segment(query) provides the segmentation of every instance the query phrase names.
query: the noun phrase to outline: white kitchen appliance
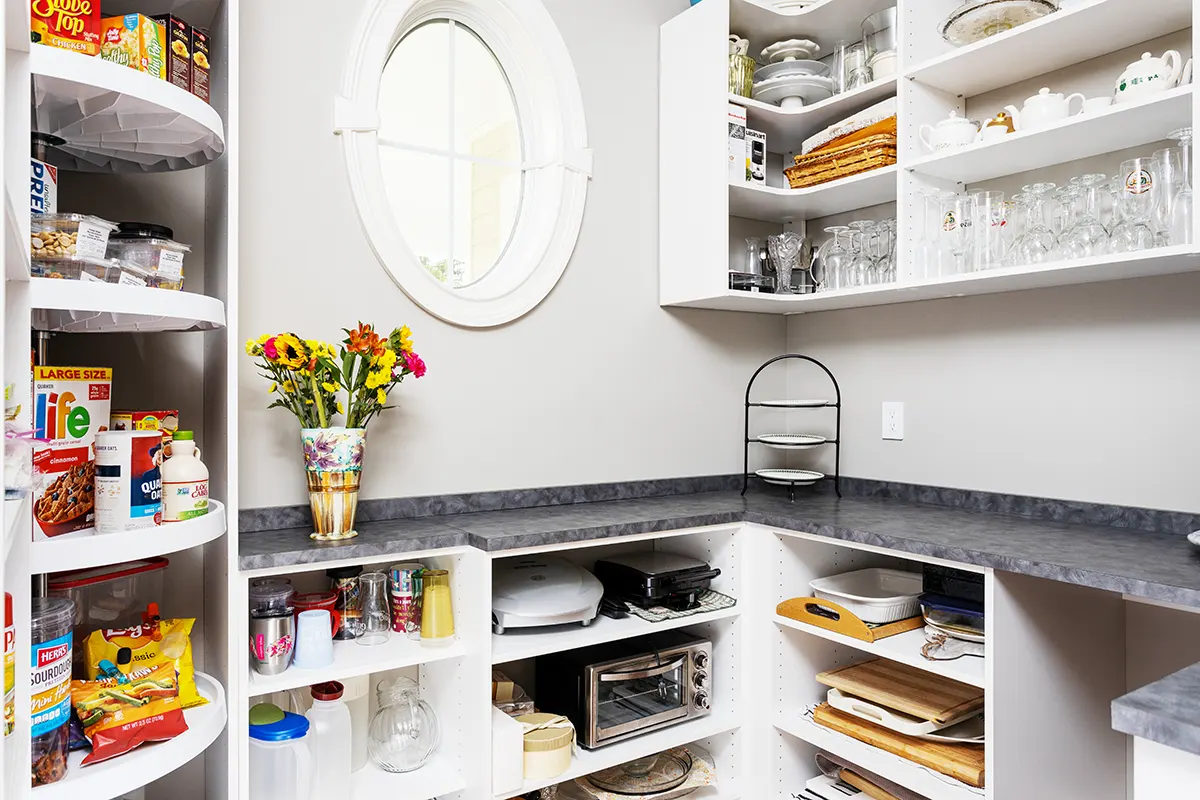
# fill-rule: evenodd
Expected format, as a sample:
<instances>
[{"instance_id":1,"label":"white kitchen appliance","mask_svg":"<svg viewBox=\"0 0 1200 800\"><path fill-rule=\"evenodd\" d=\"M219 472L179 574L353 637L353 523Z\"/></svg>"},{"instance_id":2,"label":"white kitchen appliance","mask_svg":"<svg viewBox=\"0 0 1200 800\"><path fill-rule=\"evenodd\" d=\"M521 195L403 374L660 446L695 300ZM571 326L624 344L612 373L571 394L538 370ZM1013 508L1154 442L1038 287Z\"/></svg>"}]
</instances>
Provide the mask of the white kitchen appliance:
<instances>
[{"instance_id":1,"label":"white kitchen appliance","mask_svg":"<svg viewBox=\"0 0 1200 800\"><path fill-rule=\"evenodd\" d=\"M492 595L492 624L494 633L502 634L509 628L537 627L579 622L586 627L595 619L604 590L599 580L585 569L561 557L549 555L533 555L494 561L493 566Z\"/></svg>"}]
</instances>

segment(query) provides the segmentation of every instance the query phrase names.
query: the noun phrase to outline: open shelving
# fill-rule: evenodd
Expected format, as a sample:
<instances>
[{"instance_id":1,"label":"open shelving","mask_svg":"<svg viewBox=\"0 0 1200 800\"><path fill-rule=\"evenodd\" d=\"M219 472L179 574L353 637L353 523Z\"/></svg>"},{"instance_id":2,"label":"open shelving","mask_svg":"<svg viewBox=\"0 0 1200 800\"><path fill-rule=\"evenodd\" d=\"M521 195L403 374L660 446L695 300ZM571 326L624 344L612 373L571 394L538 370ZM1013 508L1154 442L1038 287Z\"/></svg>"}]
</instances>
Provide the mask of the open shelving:
<instances>
[{"instance_id":1,"label":"open shelving","mask_svg":"<svg viewBox=\"0 0 1200 800\"><path fill-rule=\"evenodd\" d=\"M856 209L896 201L896 166L889 166L812 187L789 189L769 186L729 185L729 212L731 216L781 223L824 217Z\"/></svg>"},{"instance_id":2,"label":"open shelving","mask_svg":"<svg viewBox=\"0 0 1200 800\"><path fill-rule=\"evenodd\" d=\"M855 112L868 107L895 94L897 90L897 79L893 77L875 81L865 86L843 93L836 94L825 100L796 109L784 109L779 106L732 94L728 96L728 102L744 106L747 110L749 126L764 133L769 141L775 143L781 152L800 152L802 142L815 133Z\"/></svg>"},{"instance_id":3,"label":"open shelving","mask_svg":"<svg viewBox=\"0 0 1200 800\"><path fill-rule=\"evenodd\" d=\"M439 752L421 769L406 773L388 773L371 762L351 776L351 796L355 798L369 798L392 797L408 800L423 800L452 795L466 788L466 779L458 764L451 758Z\"/></svg>"},{"instance_id":4,"label":"open shelving","mask_svg":"<svg viewBox=\"0 0 1200 800\"><path fill-rule=\"evenodd\" d=\"M198 293L103 283L38 278L30 280L31 306L33 313L33 324L36 329L63 332L148 332L213 330L225 325L224 305L219 299Z\"/></svg>"}]
</instances>

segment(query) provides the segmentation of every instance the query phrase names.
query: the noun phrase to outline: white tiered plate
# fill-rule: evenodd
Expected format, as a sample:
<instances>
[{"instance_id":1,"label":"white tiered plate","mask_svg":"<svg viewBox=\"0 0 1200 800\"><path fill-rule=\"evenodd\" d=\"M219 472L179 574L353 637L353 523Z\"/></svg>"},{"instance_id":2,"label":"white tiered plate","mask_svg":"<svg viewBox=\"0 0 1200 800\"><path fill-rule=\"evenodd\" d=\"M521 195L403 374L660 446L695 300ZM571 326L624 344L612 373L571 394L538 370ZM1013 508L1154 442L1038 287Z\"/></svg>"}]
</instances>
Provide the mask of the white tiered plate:
<instances>
[{"instance_id":1,"label":"white tiered plate","mask_svg":"<svg viewBox=\"0 0 1200 800\"><path fill-rule=\"evenodd\" d=\"M30 65L33 78L33 130L66 139L66 144L52 151L48 159L65 169L107 172L151 172L186 169L210 164L225 151L222 118L208 103L173 84L125 66L96 57L88 57L50 46L36 45L31 48Z\"/></svg>"},{"instance_id":2,"label":"white tiered plate","mask_svg":"<svg viewBox=\"0 0 1200 800\"><path fill-rule=\"evenodd\" d=\"M809 470L788 469L759 469L755 474L760 478L768 483L787 486L809 486L826 477L823 473Z\"/></svg>"},{"instance_id":3,"label":"white tiered plate","mask_svg":"<svg viewBox=\"0 0 1200 800\"><path fill-rule=\"evenodd\" d=\"M119 757L86 766L79 764L89 751L75 751L69 755L67 775L61 781L32 789L32 800L80 800L84 798L100 800L122 796L172 772L206 750L225 727L227 712L224 689L218 681L207 674L194 672L198 692L209 701L206 705L183 711L189 730L169 741L144 745Z\"/></svg>"},{"instance_id":4,"label":"white tiered plate","mask_svg":"<svg viewBox=\"0 0 1200 800\"><path fill-rule=\"evenodd\" d=\"M758 441L770 447L781 449L806 449L818 446L827 442L826 437L818 435L804 434L764 434L757 437Z\"/></svg>"}]
</instances>

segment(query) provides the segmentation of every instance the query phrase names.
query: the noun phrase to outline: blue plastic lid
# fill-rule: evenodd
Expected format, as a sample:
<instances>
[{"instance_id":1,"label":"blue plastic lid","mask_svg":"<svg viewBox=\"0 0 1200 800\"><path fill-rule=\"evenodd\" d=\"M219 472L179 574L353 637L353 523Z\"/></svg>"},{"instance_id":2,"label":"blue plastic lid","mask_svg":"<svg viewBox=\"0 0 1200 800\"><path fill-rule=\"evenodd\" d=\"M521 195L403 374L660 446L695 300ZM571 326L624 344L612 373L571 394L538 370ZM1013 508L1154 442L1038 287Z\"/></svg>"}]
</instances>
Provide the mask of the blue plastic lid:
<instances>
[{"instance_id":1,"label":"blue plastic lid","mask_svg":"<svg viewBox=\"0 0 1200 800\"><path fill-rule=\"evenodd\" d=\"M278 742L303 738L309 730L309 721L306 717L288 712L284 712L269 704L261 704L251 709L249 731L250 738L262 741ZM267 709L261 708L268 705Z\"/></svg>"}]
</instances>

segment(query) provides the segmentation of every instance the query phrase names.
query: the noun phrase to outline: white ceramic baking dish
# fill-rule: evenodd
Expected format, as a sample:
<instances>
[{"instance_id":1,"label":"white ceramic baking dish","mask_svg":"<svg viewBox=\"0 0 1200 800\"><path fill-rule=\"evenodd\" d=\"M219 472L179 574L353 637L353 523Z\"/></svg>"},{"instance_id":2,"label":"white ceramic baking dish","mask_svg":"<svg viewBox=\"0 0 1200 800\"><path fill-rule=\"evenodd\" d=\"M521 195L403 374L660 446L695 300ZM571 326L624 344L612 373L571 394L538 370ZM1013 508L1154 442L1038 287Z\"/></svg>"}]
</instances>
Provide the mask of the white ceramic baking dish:
<instances>
[{"instance_id":1,"label":"white ceramic baking dish","mask_svg":"<svg viewBox=\"0 0 1200 800\"><path fill-rule=\"evenodd\" d=\"M866 623L883 624L915 616L919 613L919 597L922 592L922 574L883 568L869 568L813 580L809 584L816 597L835 602Z\"/></svg>"}]
</instances>

